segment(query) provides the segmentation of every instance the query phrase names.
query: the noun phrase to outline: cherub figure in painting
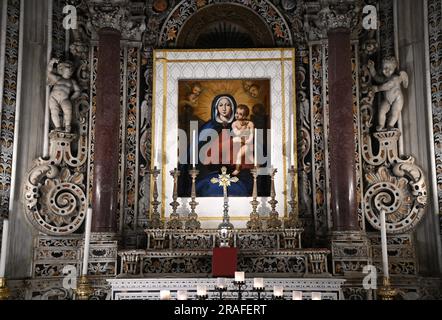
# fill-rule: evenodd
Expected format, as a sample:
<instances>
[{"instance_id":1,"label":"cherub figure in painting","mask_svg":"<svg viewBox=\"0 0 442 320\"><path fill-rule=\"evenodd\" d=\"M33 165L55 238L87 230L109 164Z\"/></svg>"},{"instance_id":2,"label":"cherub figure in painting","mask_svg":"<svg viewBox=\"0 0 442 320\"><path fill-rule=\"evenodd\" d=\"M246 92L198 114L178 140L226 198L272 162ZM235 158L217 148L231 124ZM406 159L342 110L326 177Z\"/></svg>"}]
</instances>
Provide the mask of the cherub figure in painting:
<instances>
[{"instance_id":1,"label":"cherub figure in painting","mask_svg":"<svg viewBox=\"0 0 442 320\"><path fill-rule=\"evenodd\" d=\"M56 130L58 131L62 131L62 125L60 117L60 113L63 112L63 121L65 132L70 132L72 123L72 114L73 108L72 101L78 98L81 93L81 89L77 83L72 77L74 73L74 67L71 61L65 61L61 62L57 59L51 59L48 66L48 81L51 88L49 99L49 106L51 113L51 118ZM57 64L57 71L54 70L54 65Z\"/></svg>"},{"instance_id":2,"label":"cherub figure in painting","mask_svg":"<svg viewBox=\"0 0 442 320\"><path fill-rule=\"evenodd\" d=\"M378 122L377 131L380 131L384 129L386 124L389 129L394 128L398 121L404 104L404 97L401 86L402 85L407 89L409 80L407 73L403 71L396 73L398 66L396 58L392 57L388 57L383 60L382 69L382 75L378 75L375 69L374 62L370 60L368 63L368 68L373 79L378 85L373 86L373 93L384 92L384 97L379 108L378 115Z\"/></svg>"},{"instance_id":3,"label":"cherub figure in painting","mask_svg":"<svg viewBox=\"0 0 442 320\"><path fill-rule=\"evenodd\" d=\"M254 158L250 159L253 151L252 146L253 148L254 130L255 127L252 121L248 120L248 117L250 113L249 107L243 104L238 105L235 115L236 120L232 124L233 142L234 146L237 145L241 145L234 159L235 161L236 167L232 174L234 177L240 173L242 163L253 163L253 159Z\"/></svg>"}]
</instances>

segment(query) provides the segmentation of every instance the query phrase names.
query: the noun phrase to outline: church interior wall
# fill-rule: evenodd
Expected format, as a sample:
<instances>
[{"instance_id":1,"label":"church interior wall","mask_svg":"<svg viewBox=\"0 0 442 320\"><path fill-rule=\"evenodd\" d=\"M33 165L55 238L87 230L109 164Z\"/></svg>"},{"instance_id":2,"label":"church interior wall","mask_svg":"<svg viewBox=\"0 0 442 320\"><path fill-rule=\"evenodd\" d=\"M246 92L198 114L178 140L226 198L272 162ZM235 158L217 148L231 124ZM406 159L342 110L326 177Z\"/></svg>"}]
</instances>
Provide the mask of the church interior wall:
<instances>
[{"instance_id":1,"label":"church interior wall","mask_svg":"<svg viewBox=\"0 0 442 320\"><path fill-rule=\"evenodd\" d=\"M81 123L76 123L80 136L84 136L88 149L84 165L68 168L73 172L84 174L81 184L88 206L91 201L96 91L95 87L97 50L96 36L81 29L79 33L66 33L62 26L63 16L61 12L64 0L53 0L54 15L48 20L48 1L34 0L6 0L8 7L18 8L19 33L11 35L21 46L15 54L16 64L14 68L19 105L15 107L14 118L19 119L6 150L2 141L1 151L11 156L8 164L2 164L10 170L0 175L1 179L12 181L3 190L10 193L7 204L3 200L1 209L9 212L11 238L7 274L17 298L46 297L52 286L59 291L55 296L66 298L72 297L62 287L60 269L67 263L49 259L44 271L37 275L35 263L38 249L37 239L61 239L54 235L46 235L29 224L25 216L23 188L35 160L42 156L46 102L46 78L48 38L48 23L52 22L53 30L51 37L52 56L62 58L68 47L65 42L86 44L87 53L77 55L70 53L77 66L84 66L83 97L88 110L84 130ZM440 181L433 182L439 175L434 162L440 158L439 134L428 128L438 128L437 104L442 93L433 83L440 69L431 68L429 64L436 65L437 54L426 57L426 52L433 43L426 41L426 17L442 6L442 0L427 0L422 3L412 0L390 0L376 2L380 12L381 26L377 33L371 35L379 44L376 67L385 56L398 54L399 70L406 70L411 79L405 94L406 104L402 113L401 127L402 135L400 152L404 155L412 155L425 174L429 194L426 212L416 230L407 232L404 236L413 235L417 261L416 272L412 271L415 282L425 282L424 276L438 278L442 271L442 258L439 204L432 199L442 201L442 196L438 191ZM121 41L121 108L120 149L118 219L119 249L144 249L146 240L144 230L149 223L147 213L150 207L152 181L148 173L151 161L152 64L153 50L173 48L179 36L171 18L174 7L164 9L152 7L153 2L138 1L133 12L146 14L146 29L143 35ZM328 52L327 41L321 39L304 25L304 0L293 6L290 1L276 1L277 15L284 23L281 30L290 32L279 38L274 34L276 47L296 47L299 150L299 192L300 218L305 228L305 245L319 247L329 246L329 234L333 227L330 200L328 145ZM356 147L359 217L361 228L376 238L376 230L370 227L364 216L365 166L363 158L362 97L359 91L361 74L366 60L361 54L363 41L352 40L354 89ZM94 261L90 267L99 270L95 280L102 288L106 277L115 276L118 272L116 251L106 262ZM75 232L65 235L68 251L80 240L85 227L81 226ZM359 278L350 276L347 293L368 297L359 288ZM23 290L23 279L36 280L32 293ZM84 1L79 1L80 25L85 28L84 6ZM76 248L76 269L80 268L82 251ZM57 264L55 276L51 277L51 263ZM8 53L1 57L7 70ZM18 26L8 20L8 30ZM404 293L415 290L416 284L411 289L404 286ZM437 286L437 280L431 280L429 286ZM0 22L2 26L5 14L0 14ZM2 108L3 121L7 109ZM14 143L16 147L14 158L13 153Z\"/></svg>"}]
</instances>

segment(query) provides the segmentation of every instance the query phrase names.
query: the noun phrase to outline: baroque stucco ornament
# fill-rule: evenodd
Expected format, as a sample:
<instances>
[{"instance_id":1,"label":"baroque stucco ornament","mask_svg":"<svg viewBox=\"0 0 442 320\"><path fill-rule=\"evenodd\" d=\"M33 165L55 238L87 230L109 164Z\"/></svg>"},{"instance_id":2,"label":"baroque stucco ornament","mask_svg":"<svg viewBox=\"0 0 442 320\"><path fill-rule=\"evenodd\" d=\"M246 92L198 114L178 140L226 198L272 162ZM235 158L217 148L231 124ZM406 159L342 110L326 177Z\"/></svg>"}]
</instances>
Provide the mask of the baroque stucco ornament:
<instances>
[{"instance_id":1,"label":"baroque stucco ornament","mask_svg":"<svg viewBox=\"0 0 442 320\"><path fill-rule=\"evenodd\" d=\"M376 229L380 230L380 221L379 214L381 210L386 210L386 220L387 232L391 234L405 233L415 228L424 215L427 202L427 188L425 178L422 170L419 166L415 164L415 159L411 156L407 158L399 157L398 152L398 145L401 132L397 129L392 129L387 131L377 132L372 135L379 142L379 151L374 155L371 138L368 134L364 136L363 158L366 163L366 174L365 176L367 185L364 197L364 209L365 215L369 223Z\"/></svg>"},{"instance_id":2,"label":"baroque stucco ornament","mask_svg":"<svg viewBox=\"0 0 442 320\"><path fill-rule=\"evenodd\" d=\"M132 3L128 0L88 0L89 14L89 20L88 24L96 33L101 29L108 28L116 30L121 32L123 38L130 39L141 37L141 34L146 28L144 21L133 18L131 11Z\"/></svg>"},{"instance_id":3,"label":"baroque stucco ornament","mask_svg":"<svg viewBox=\"0 0 442 320\"><path fill-rule=\"evenodd\" d=\"M39 159L34 162L34 166L29 172L24 187L24 193L25 215L30 224L34 226L37 230L49 235L65 235L70 234L77 230L85 219L87 207L86 194L85 196L84 175L80 172L72 171L65 166L67 162L74 167L81 167L86 161L87 157L85 145L86 141L85 137L80 138L79 150L82 150L75 158L71 151L71 143L77 139L77 135L68 133L56 132L51 132L51 156L49 160Z\"/></svg>"},{"instance_id":4,"label":"baroque stucco ornament","mask_svg":"<svg viewBox=\"0 0 442 320\"><path fill-rule=\"evenodd\" d=\"M314 1L306 1L305 29L309 40L317 40L327 38L327 33L336 29L346 29L352 31L354 38L358 35L361 15L361 1L357 0L316 0Z\"/></svg>"}]
</instances>

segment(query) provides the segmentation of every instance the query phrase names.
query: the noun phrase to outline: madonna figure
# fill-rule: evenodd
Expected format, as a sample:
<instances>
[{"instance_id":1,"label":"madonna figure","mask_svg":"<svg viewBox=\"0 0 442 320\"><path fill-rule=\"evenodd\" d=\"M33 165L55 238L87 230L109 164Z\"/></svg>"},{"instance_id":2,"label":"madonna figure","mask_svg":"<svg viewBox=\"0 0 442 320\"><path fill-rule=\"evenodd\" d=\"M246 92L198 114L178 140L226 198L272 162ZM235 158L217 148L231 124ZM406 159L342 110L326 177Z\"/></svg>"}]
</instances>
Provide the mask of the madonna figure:
<instances>
[{"instance_id":1,"label":"madonna figure","mask_svg":"<svg viewBox=\"0 0 442 320\"><path fill-rule=\"evenodd\" d=\"M223 197L223 189L216 184L212 184L210 181L213 177L217 178L221 171L222 166L226 166L230 175L235 169L235 160L233 156L233 147L231 134L232 124L235 119L235 113L237 108L237 104L233 96L224 94L214 97L211 107L211 119L199 128L198 141L198 149L201 156L196 167L200 172L196 182L196 192L198 197ZM247 197L251 195L253 186L252 177L248 170L238 175L239 182L231 185L228 190L229 196L243 197ZM179 190L179 196L190 196L191 183L188 174L191 165L180 165L181 176Z\"/></svg>"}]
</instances>

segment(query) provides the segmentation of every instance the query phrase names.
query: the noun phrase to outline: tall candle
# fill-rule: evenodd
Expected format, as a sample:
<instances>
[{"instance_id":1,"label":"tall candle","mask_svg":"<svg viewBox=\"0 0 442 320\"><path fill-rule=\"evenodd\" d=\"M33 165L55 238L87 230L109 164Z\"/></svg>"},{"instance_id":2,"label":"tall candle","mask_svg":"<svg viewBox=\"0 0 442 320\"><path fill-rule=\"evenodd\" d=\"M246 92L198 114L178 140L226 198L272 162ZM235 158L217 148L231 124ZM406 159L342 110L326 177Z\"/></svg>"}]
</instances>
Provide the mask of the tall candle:
<instances>
[{"instance_id":1,"label":"tall candle","mask_svg":"<svg viewBox=\"0 0 442 320\"><path fill-rule=\"evenodd\" d=\"M381 238L382 254L383 270L384 276L385 278L389 278L389 269L388 256L387 245L386 224L386 215L385 210L382 209L380 212L381 228Z\"/></svg>"},{"instance_id":2,"label":"tall candle","mask_svg":"<svg viewBox=\"0 0 442 320\"><path fill-rule=\"evenodd\" d=\"M170 296L170 291L168 290L161 290L160 293L160 300L170 300L171 294Z\"/></svg>"},{"instance_id":3,"label":"tall candle","mask_svg":"<svg viewBox=\"0 0 442 320\"><path fill-rule=\"evenodd\" d=\"M180 301L186 300L188 299L187 295L187 291L183 290L178 290L177 293L177 300L182 300Z\"/></svg>"},{"instance_id":4,"label":"tall candle","mask_svg":"<svg viewBox=\"0 0 442 320\"><path fill-rule=\"evenodd\" d=\"M6 262L6 256L8 248L8 235L9 223L8 219L5 218L3 221L2 242L1 246L0 265L0 278L4 278L5 276Z\"/></svg>"},{"instance_id":5,"label":"tall candle","mask_svg":"<svg viewBox=\"0 0 442 320\"><path fill-rule=\"evenodd\" d=\"M294 136L295 138L294 129L294 116L292 113L291 118L291 122L290 129L291 127L290 134L290 148L291 166L294 167L295 165L295 160L294 143L295 145Z\"/></svg>"},{"instance_id":6,"label":"tall candle","mask_svg":"<svg viewBox=\"0 0 442 320\"><path fill-rule=\"evenodd\" d=\"M159 168L159 152L160 148L159 143L159 135L157 131L157 128L159 128L159 124L157 123L155 123L155 128L154 135L155 133L154 148L155 146L154 155L154 166L155 168Z\"/></svg>"},{"instance_id":7,"label":"tall candle","mask_svg":"<svg viewBox=\"0 0 442 320\"><path fill-rule=\"evenodd\" d=\"M293 294L293 300L302 300L303 298L303 292L301 291L293 291L292 296Z\"/></svg>"},{"instance_id":8,"label":"tall candle","mask_svg":"<svg viewBox=\"0 0 442 320\"><path fill-rule=\"evenodd\" d=\"M244 282L245 280L245 273L243 272L235 272L235 281L238 282Z\"/></svg>"},{"instance_id":9,"label":"tall candle","mask_svg":"<svg viewBox=\"0 0 442 320\"><path fill-rule=\"evenodd\" d=\"M217 288L222 289L224 289L226 287L226 283L225 278L217 278Z\"/></svg>"},{"instance_id":10,"label":"tall candle","mask_svg":"<svg viewBox=\"0 0 442 320\"><path fill-rule=\"evenodd\" d=\"M254 138L254 165L256 168L258 164L257 159L258 161L258 142L257 135L258 131L255 127Z\"/></svg>"},{"instance_id":11,"label":"tall candle","mask_svg":"<svg viewBox=\"0 0 442 320\"><path fill-rule=\"evenodd\" d=\"M89 253L90 243L91 231L92 213L92 209L88 207L86 219L85 234L84 246L83 261L82 275L86 276L88 272L88 263Z\"/></svg>"},{"instance_id":12,"label":"tall candle","mask_svg":"<svg viewBox=\"0 0 442 320\"><path fill-rule=\"evenodd\" d=\"M195 167L196 165L196 155L197 151L196 144L196 132L197 131L193 130L193 134L192 147L193 152L192 153L192 166Z\"/></svg>"},{"instance_id":13,"label":"tall candle","mask_svg":"<svg viewBox=\"0 0 442 320\"><path fill-rule=\"evenodd\" d=\"M264 288L264 279L262 278L254 278L254 288L256 289L260 289Z\"/></svg>"},{"instance_id":14,"label":"tall candle","mask_svg":"<svg viewBox=\"0 0 442 320\"><path fill-rule=\"evenodd\" d=\"M283 295L284 288L281 286L274 286L273 291L273 295L276 297L282 297Z\"/></svg>"},{"instance_id":15,"label":"tall candle","mask_svg":"<svg viewBox=\"0 0 442 320\"><path fill-rule=\"evenodd\" d=\"M322 300L322 296L321 292L312 292L311 295L312 300Z\"/></svg>"},{"instance_id":16,"label":"tall candle","mask_svg":"<svg viewBox=\"0 0 442 320\"><path fill-rule=\"evenodd\" d=\"M197 296L199 297L203 297L207 295L207 290L206 286L200 285L198 285L197 288Z\"/></svg>"}]
</instances>

